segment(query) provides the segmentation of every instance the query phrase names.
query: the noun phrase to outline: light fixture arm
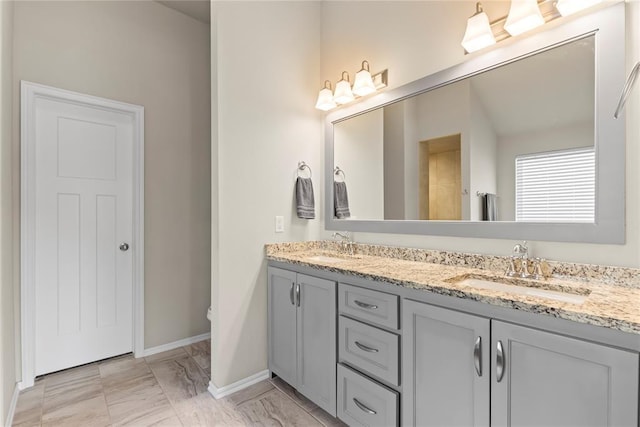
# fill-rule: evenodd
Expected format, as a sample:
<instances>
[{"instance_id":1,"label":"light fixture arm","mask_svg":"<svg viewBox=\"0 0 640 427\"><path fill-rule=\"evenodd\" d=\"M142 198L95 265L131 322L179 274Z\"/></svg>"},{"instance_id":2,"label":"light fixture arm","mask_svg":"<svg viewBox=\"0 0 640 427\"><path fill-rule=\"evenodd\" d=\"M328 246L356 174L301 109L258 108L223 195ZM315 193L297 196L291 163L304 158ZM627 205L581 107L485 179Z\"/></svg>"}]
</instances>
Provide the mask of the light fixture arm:
<instances>
[{"instance_id":1,"label":"light fixture arm","mask_svg":"<svg viewBox=\"0 0 640 427\"><path fill-rule=\"evenodd\" d=\"M343 71L341 77L341 81L345 81L350 82L349 73L347 71ZM346 73L346 77L345 79L345 75Z\"/></svg>"}]
</instances>

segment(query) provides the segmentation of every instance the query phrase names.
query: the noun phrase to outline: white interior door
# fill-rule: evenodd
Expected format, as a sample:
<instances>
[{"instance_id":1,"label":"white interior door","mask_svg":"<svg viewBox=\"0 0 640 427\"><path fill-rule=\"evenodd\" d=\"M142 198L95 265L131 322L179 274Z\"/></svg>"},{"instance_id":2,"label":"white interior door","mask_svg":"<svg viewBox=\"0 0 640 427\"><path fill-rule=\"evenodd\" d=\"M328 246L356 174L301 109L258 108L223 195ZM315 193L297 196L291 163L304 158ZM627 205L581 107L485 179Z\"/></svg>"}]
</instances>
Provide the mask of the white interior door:
<instances>
[{"instance_id":1,"label":"white interior door","mask_svg":"<svg viewBox=\"0 0 640 427\"><path fill-rule=\"evenodd\" d=\"M132 253L136 248L119 247L124 243L131 245L133 234L133 158L136 123L132 115L106 109L92 103L89 96L86 103L56 98L38 97L35 101L32 123L35 165L35 263L34 279L35 285L35 376L133 351L133 270Z\"/></svg>"}]
</instances>

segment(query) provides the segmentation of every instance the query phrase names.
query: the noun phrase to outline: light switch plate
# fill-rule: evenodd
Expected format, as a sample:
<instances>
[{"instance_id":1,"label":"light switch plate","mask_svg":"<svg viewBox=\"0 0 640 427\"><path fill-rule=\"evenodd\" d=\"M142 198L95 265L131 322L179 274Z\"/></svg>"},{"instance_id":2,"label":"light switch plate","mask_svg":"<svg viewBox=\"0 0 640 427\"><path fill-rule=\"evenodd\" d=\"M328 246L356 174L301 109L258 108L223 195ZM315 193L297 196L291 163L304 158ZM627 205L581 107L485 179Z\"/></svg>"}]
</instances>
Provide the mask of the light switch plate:
<instances>
[{"instance_id":1,"label":"light switch plate","mask_svg":"<svg viewBox=\"0 0 640 427\"><path fill-rule=\"evenodd\" d=\"M276 233L280 233L284 232L284 217L282 216L275 216L275 231Z\"/></svg>"}]
</instances>

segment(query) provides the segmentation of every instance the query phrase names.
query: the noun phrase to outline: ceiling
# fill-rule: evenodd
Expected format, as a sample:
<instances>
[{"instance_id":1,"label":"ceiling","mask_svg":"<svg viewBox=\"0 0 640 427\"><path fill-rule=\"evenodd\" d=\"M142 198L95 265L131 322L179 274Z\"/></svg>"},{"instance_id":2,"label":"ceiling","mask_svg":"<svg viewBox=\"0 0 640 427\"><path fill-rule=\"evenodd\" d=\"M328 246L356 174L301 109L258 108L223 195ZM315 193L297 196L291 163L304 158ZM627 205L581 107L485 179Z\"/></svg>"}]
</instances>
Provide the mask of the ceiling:
<instances>
[{"instance_id":1,"label":"ceiling","mask_svg":"<svg viewBox=\"0 0 640 427\"><path fill-rule=\"evenodd\" d=\"M156 0L157 2L202 22L210 25L210 0Z\"/></svg>"}]
</instances>

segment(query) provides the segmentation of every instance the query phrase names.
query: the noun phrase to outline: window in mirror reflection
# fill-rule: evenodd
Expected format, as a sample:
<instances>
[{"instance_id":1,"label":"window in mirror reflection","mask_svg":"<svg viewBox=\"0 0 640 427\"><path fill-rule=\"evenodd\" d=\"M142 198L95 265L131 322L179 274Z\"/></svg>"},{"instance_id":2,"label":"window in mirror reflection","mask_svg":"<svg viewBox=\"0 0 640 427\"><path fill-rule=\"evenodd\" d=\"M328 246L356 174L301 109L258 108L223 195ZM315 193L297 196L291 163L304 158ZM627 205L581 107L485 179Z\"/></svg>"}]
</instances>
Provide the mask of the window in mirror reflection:
<instances>
[{"instance_id":1,"label":"window in mirror reflection","mask_svg":"<svg viewBox=\"0 0 640 427\"><path fill-rule=\"evenodd\" d=\"M516 177L516 220L532 222L594 222L595 210L595 153L593 148L588 148L536 154L517 156L515 161Z\"/></svg>"},{"instance_id":2,"label":"window in mirror reflection","mask_svg":"<svg viewBox=\"0 0 640 427\"><path fill-rule=\"evenodd\" d=\"M566 44L359 115L334 123L334 163L347 171L351 219L388 220L539 221L516 215L516 159L530 155L588 148L593 152L595 141L594 93L595 87L594 36L588 36ZM577 215L570 208L565 212L552 212L546 221L560 220L574 222L593 221L593 215ZM486 193L494 197L491 214L487 214ZM595 180L595 168L589 172Z\"/></svg>"}]
</instances>

